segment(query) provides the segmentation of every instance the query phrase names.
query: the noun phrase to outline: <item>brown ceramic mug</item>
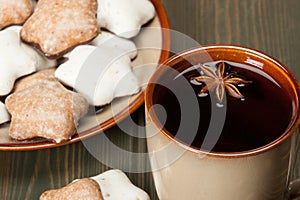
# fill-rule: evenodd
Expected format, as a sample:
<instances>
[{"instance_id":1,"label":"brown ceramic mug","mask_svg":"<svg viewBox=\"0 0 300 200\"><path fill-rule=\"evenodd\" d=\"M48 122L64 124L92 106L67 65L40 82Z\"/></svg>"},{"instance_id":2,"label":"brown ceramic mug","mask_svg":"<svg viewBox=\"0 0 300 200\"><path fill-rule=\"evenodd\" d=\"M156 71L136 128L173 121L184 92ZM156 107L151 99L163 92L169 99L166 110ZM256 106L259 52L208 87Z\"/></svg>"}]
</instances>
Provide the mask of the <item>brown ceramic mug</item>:
<instances>
[{"instance_id":1,"label":"brown ceramic mug","mask_svg":"<svg viewBox=\"0 0 300 200\"><path fill-rule=\"evenodd\" d=\"M236 200L244 199L251 200L269 200L290 199L296 197L300 190L299 180L291 181L292 174L299 142L299 99L300 93L298 81L293 75L283 64L271 57L261 52L244 47L228 45L215 45L195 48L178 54L170 58L157 69L150 80L145 93L145 98L147 142L152 170L158 195L161 200L175 199ZM203 131L198 131L205 125L206 135L199 136ZM198 85L193 82L195 77L201 77ZM201 68L202 64L212 70ZM207 105L209 114L205 115ZM239 83L240 78L246 81ZM208 104L200 105L202 101ZM212 87L204 89L206 85ZM200 120L208 122L203 124ZM221 64L225 63L222 69Z\"/></svg>"}]
</instances>

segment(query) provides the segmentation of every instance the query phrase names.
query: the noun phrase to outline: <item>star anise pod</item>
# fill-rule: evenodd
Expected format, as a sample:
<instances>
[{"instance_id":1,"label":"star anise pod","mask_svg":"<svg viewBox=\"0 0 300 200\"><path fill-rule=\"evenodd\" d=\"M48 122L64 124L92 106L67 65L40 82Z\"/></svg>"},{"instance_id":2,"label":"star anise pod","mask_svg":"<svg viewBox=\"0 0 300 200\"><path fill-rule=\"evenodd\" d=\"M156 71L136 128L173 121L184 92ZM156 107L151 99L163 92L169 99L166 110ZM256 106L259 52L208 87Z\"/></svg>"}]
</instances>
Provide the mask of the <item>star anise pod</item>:
<instances>
[{"instance_id":1,"label":"star anise pod","mask_svg":"<svg viewBox=\"0 0 300 200\"><path fill-rule=\"evenodd\" d=\"M222 102L225 95L225 91L227 91L228 95L232 96L232 97L240 99L244 98L244 97L240 92L236 86L237 85L243 84L247 84L251 83L251 81L247 81L233 75L237 74L233 72L226 75L225 74L225 64L224 62L220 62L217 67L217 71L216 72L210 67L200 64L199 65L200 68L204 74L200 76L194 77L191 78L191 81L196 81L202 83L206 84L205 85L200 91L198 95L200 96L200 95L208 92L209 91L215 91L216 96L219 103L221 103Z\"/></svg>"}]
</instances>

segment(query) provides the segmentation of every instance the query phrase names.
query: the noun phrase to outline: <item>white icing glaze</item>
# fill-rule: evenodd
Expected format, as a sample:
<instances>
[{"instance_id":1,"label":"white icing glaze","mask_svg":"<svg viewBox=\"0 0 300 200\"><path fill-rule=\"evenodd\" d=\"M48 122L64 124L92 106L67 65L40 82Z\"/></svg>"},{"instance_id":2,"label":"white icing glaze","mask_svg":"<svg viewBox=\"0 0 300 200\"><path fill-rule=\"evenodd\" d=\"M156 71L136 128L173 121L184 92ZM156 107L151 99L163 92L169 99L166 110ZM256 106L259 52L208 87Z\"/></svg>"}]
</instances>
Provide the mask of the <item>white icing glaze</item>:
<instances>
[{"instance_id":1,"label":"white icing glaze","mask_svg":"<svg viewBox=\"0 0 300 200\"><path fill-rule=\"evenodd\" d=\"M20 40L19 33L22 26L13 26L0 31L0 96L6 95L12 90L15 80L20 77L45 68L53 67L57 64L55 60L49 60L44 57L37 52L31 47Z\"/></svg>"},{"instance_id":2,"label":"white icing glaze","mask_svg":"<svg viewBox=\"0 0 300 200\"><path fill-rule=\"evenodd\" d=\"M119 36L127 38L131 38L135 36L139 33L141 26L147 22L155 16L155 8L149 0L98 0L98 9L97 14L98 18L97 19L99 26L105 28Z\"/></svg>"},{"instance_id":3,"label":"white icing glaze","mask_svg":"<svg viewBox=\"0 0 300 200\"><path fill-rule=\"evenodd\" d=\"M146 192L132 184L130 180L128 178L122 171L116 169L114 170L110 170L103 173L97 176L91 177L93 179L99 184L101 189L104 200L133 200L137 199L142 200L150 200L150 198Z\"/></svg>"},{"instance_id":4,"label":"white icing glaze","mask_svg":"<svg viewBox=\"0 0 300 200\"><path fill-rule=\"evenodd\" d=\"M10 120L10 116L8 112L7 111L6 107L5 106L1 101L0 103L0 124L7 122Z\"/></svg>"},{"instance_id":5,"label":"white icing glaze","mask_svg":"<svg viewBox=\"0 0 300 200\"><path fill-rule=\"evenodd\" d=\"M57 65L57 61L54 59L49 59L42 55L38 52L32 47L22 42L20 42L24 50L28 55L30 57L34 60L35 60L36 71L38 71L54 67ZM20 32L22 27L20 26L10 26L12 27L8 27L7 30L13 30L17 33L19 38L20 38Z\"/></svg>"},{"instance_id":6,"label":"white icing glaze","mask_svg":"<svg viewBox=\"0 0 300 200\"><path fill-rule=\"evenodd\" d=\"M102 46L106 47L113 48L120 50L122 54L128 54L131 59L135 58L137 55L137 50L136 46L133 41L119 37L111 33L106 31L102 31L91 43L91 45L97 46L101 48Z\"/></svg>"},{"instance_id":7,"label":"white icing glaze","mask_svg":"<svg viewBox=\"0 0 300 200\"><path fill-rule=\"evenodd\" d=\"M88 45L82 45L75 48L70 54L67 61L58 67L54 75L61 81L67 85L72 87L87 98L90 104L100 106L110 103L114 98L124 96L135 94L139 91L138 81L131 69L131 58L127 55L119 56L122 54L116 49L102 46L101 48Z\"/></svg>"}]
</instances>

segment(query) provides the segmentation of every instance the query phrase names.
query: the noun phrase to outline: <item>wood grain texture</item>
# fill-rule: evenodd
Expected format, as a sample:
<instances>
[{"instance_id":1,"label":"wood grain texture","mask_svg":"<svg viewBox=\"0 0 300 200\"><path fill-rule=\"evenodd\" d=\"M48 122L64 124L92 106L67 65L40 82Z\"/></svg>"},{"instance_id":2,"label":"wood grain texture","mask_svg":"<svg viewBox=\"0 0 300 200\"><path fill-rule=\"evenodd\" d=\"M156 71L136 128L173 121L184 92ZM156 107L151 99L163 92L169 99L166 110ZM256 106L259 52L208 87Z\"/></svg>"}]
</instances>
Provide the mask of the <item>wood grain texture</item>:
<instances>
[{"instance_id":1,"label":"wood grain texture","mask_svg":"<svg viewBox=\"0 0 300 200\"><path fill-rule=\"evenodd\" d=\"M162 0L168 15L171 29L181 32L196 40L201 44L228 43L246 46L260 50L267 53L281 61L291 69L299 79L300 75L300 36L300 0ZM9 200L30 200L37 199L42 192L48 189L62 187L74 179L96 175L110 168L92 156L81 141L67 146L44 150L25 152L0 152L0 199ZM126 133L135 133L139 138L145 135L144 130L130 124L131 117L138 125L144 125L144 112L142 106L129 118L122 122L121 127L127 127L127 131L123 131L118 127L113 127L104 134L117 146L130 152L146 152L146 145L145 140L130 136ZM149 169L149 164L147 157L136 162L131 156L121 157L111 157L107 145L96 145L96 152L104 152L106 161L113 160L120 167L128 167L144 169ZM151 173L128 173L129 178L137 185L147 191L153 199L157 199ZM90 142L97 144L96 138L89 138ZM296 174L300 174L300 169L296 169Z\"/></svg>"},{"instance_id":2,"label":"wood grain texture","mask_svg":"<svg viewBox=\"0 0 300 200\"><path fill-rule=\"evenodd\" d=\"M299 11L300 7L300 2L296 0L242 0L191 0L187 1L181 0L162 0L165 6L169 17L171 29L181 32L198 41L200 45L211 44L233 44L251 47L264 52L278 59L290 68L295 73L298 78L300 77L300 71L297 69L299 64L300 40L298 39L300 31L299 21L300 17Z\"/></svg>"}]
</instances>

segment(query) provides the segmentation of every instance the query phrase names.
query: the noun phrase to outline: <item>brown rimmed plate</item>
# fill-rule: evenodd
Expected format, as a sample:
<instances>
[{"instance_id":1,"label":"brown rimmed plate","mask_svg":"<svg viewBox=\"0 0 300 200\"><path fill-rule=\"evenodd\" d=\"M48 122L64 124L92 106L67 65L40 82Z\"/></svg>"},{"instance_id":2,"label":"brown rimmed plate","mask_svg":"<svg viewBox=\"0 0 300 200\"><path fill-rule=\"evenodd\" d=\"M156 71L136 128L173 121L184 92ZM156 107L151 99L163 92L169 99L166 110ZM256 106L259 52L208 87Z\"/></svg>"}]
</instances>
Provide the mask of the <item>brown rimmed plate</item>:
<instances>
[{"instance_id":1,"label":"brown rimmed plate","mask_svg":"<svg viewBox=\"0 0 300 200\"><path fill-rule=\"evenodd\" d=\"M138 49L138 56L133 62L133 70L137 77L143 88L138 94L132 96L115 99L111 104L106 106L98 113L88 115L80 121L77 132L72 138L71 140L60 143L59 144L43 140L30 140L21 142L10 139L8 135L9 123L0 125L0 150L13 151L35 150L49 148L70 144L92 136L102 132L114 126L123 119L127 117L143 104L144 100L144 93L145 85L155 69L158 65L168 58L170 47L170 36L168 19L160 0L151 0L156 10L156 17L144 27L138 36L133 39Z\"/></svg>"}]
</instances>

